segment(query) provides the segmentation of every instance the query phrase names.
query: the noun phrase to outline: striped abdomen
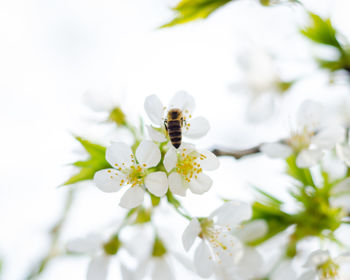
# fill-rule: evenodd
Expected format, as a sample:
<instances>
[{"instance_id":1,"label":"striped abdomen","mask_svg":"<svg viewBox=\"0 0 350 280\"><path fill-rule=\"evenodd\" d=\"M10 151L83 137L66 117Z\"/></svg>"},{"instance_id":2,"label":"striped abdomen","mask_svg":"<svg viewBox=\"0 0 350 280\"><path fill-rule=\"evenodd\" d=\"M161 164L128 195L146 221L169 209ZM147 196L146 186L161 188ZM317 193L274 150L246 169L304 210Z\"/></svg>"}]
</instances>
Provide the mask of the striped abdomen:
<instances>
[{"instance_id":1,"label":"striped abdomen","mask_svg":"<svg viewBox=\"0 0 350 280\"><path fill-rule=\"evenodd\" d=\"M181 126L181 121L179 120L170 120L172 121L168 121L168 132L170 140L173 146L177 149L181 144L182 137Z\"/></svg>"},{"instance_id":2,"label":"striped abdomen","mask_svg":"<svg viewBox=\"0 0 350 280\"><path fill-rule=\"evenodd\" d=\"M169 137L172 144L176 149L181 145L182 135L182 123L183 121L182 116L182 112L178 109L173 109L168 112L167 127Z\"/></svg>"}]
</instances>

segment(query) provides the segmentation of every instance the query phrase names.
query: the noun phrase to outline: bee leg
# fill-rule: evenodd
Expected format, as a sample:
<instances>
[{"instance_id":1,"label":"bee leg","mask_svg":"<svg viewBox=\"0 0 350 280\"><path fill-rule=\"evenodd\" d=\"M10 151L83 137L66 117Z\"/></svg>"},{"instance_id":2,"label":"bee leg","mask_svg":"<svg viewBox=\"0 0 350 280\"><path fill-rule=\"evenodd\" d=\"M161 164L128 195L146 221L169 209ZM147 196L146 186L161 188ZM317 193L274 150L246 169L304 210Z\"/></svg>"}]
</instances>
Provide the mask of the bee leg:
<instances>
[{"instance_id":1,"label":"bee leg","mask_svg":"<svg viewBox=\"0 0 350 280\"><path fill-rule=\"evenodd\" d=\"M166 131L168 131L167 120L164 120L164 124Z\"/></svg>"},{"instance_id":2,"label":"bee leg","mask_svg":"<svg viewBox=\"0 0 350 280\"><path fill-rule=\"evenodd\" d=\"M180 120L181 122L181 126L183 127L187 125L187 122L186 121L182 116Z\"/></svg>"}]
</instances>

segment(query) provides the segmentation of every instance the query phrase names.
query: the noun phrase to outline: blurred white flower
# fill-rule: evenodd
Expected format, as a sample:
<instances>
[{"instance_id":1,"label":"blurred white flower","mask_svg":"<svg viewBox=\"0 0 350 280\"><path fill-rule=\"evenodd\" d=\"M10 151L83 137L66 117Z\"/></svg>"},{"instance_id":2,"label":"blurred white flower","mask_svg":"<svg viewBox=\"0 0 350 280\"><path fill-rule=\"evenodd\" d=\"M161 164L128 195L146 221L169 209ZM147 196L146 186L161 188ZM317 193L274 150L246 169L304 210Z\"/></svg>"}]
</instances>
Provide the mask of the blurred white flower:
<instances>
[{"instance_id":1,"label":"blurred white flower","mask_svg":"<svg viewBox=\"0 0 350 280\"><path fill-rule=\"evenodd\" d=\"M173 268L174 261L180 264L189 270L193 270L191 262L180 254L167 252L167 253L161 256L157 257L151 257L139 263L136 269L131 270L124 265L121 265L121 269L123 280L136 280L143 279L147 276L150 276L150 279L155 280L169 280L176 279L175 276L176 274Z\"/></svg>"},{"instance_id":2,"label":"blurred white flower","mask_svg":"<svg viewBox=\"0 0 350 280\"><path fill-rule=\"evenodd\" d=\"M191 145L183 145L178 149L170 148L165 155L163 163L166 170L170 174L168 178L170 191L175 194L185 197L187 189L189 189L196 194L202 194L210 189L213 183L211 178L202 172L205 171L209 171L217 169L219 165L219 161L215 155L209 151L203 150L197 150Z\"/></svg>"},{"instance_id":3,"label":"blurred white flower","mask_svg":"<svg viewBox=\"0 0 350 280\"><path fill-rule=\"evenodd\" d=\"M194 265L197 272L201 277L209 278L213 273L215 265L227 267L233 266L240 261L244 253L243 245L240 240L231 233L232 229L238 226L243 221L250 219L252 212L251 208L247 203L236 201L231 201L224 204L213 212L209 217L198 220L197 218L192 219L190 223L185 230L182 237L183 246L187 252L192 246L196 238L199 237L201 241L195 252L194 259Z\"/></svg>"},{"instance_id":4,"label":"blurred white flower","mask_svg":"<svg viewBox=\"0 0 350 280\"><path fill-rule=\"evenodd\" d=\"M350 178L346 178L334 186L331 191L331 195L330 202L333 207L340 207L344 209L345 211L350 212Z\"/></svg>"},{"instance_id":5,"label":"blurred white flower","mask_svg":"<svg viewBox=\"0 0 350 280\"><path fill-rule=\"evenodd\" d=\"M129 146L123 143L118 142L114 142L111 146L107 148L106 155L106 160L114 167L107 169L101 170L95 173L94 182L99 189L105 192L116 192L126 185L130 185L130 187L121 198L120 205L125 208L133 208L142 204L144 197L144 186L154 195L160 197L164 195L168 189L168 180L165 172L160 172L160 171L148 173L148 169L157 165L161 158L161 154L157 145L151 141L145 141L147 140L141 142L136 151L135 156Z\"/></svg>"},{"instance_id":6,"label":"blurred white flower","mask_svg":"<svg viewBox=\"0 0 350 280\"><path fill-rule=\"evenodd\" d=\"M310 167L318 163L322 158L325 150L330 150L335 147L336 144L344 141L345 134L345 130L343 127L336 125L324 125L324 111L323 107L320 103L309 100L307 100L302 103L297 112L296 119L297 129L292 132L291 136L282 143L271 143L263 144L260 151L273 158L285 158L291 155L293 152L299 154L297 155L296 164L301 168Z\"/></svg>"},{"instance_id":7,"label":"blurred white flower","mask_svg":"<svg viewBox=\"0 0 350 280\"><path fill-rule=\"evenodd\" d=\"M280 264L277 267L272 273L271 278L271 280L281 280L279 279L288 280L296 280L297 278L297 274L295 270L293 268L291 259L290 261L286 260L287 261L284 261Z\"/></svg>"},{"instance_id":8,"label":"blurred white flower","mask_svg":"<svg viewBox=\"0 0 350 280\"><path fill-rule=\"evenodd\" d=\"M282 81L278 73L271 56L264 51L259 49L255 49L244 53L239 56L238 63L243 72L241 83L236 83L232 85L232 91L243 90L249 99L249 103L246 107L246 111L247 119L254 122L266 120L274 112L277 101L281 98L282 94L290 87L292 83Z\"/></svg>"},{"instance_id":9,"label":"blurred white flower","mask_svg":"<svg viewBox=\"0 0 350 280\"><path fill-rule=\"evenodd\" d=\"M182 255L176 252L172 251L165 247L164 243L159 238L155 238L153 245L153 250L146 255L140 258L137 267L134 269L130 269L121 263L121 268L123 280L136 280L143 279L149 275L152 280L175 279L175 270L173 269L174 261L180 264L184 267L190 271L194 271L192 264L189 259ZM152 243L146 236L146 240L142 240L144 242Z\"/></svg>"},{"instance_id":10,"label":"blurred white flower","mask_svg":"<svg viewBox=\"0 0 350 280\"><path fill-rule=\"evenodd\" d=\"M83 102L92 110L97 113L101 113L103 116L100 121L110 121L115 123L121 126L126 125L126 117L121 107L122 101L124 100L124 96L110 92L87 91L83 96ZM97 118L97 116L94 117Z\"/></svg>"},{"instance_id":11,"label":"blurred white flower","mask_svg":"<svg viewBox=\"0 0 350 280\"><path fill-rule=\"evenodd\" d=\"M67 243L67 251L80 254L87 254L91 256L91 260L88 266L87 275L87 280L103 280L107 278L108 271L110 260L112 256L105 253L103 249L103 240L101 235L94 233L88 235L84 238L80 238L74 239Z\"/></svg>"},{"instance_id":12,"label":"blurred white flower","mask_svg":"<svg viewBox=\"0 0 350 280\"><path fill-rule=\"evenodd\" d=\"M308 259L304 266L304 267L308 268L307 271L302 274L297 280L347 280L343 278L340 272L341 266L348 266L350 262L350 252L344 253L334 258L331 258L329 251L325 250L319 250L312 252Z\"/></svg>"},{"instance_id":13,"label":"blurred white flower","mask_svg":"<svg viewBox=\"0 0 350 280\"><path fill-rule=\"evenodd\" d=\"M197 117L192 119L192 114L194 110L195 106L195 102L192 96L184 92L177 92L174 96L169 103L168 108L164 107L159 98L155 95L148 96L145 101L144 106L146 112L151 121L156 127L148 126L147 127L150 136L153 141L158 142L165 142L168 136L165 127L164 122L166 118L166 109L180 109L183 115L184 125L182 132L185 137L196 139L205 136L210 128L209 123L204 117Z\"/></svg>"}]
</instances>

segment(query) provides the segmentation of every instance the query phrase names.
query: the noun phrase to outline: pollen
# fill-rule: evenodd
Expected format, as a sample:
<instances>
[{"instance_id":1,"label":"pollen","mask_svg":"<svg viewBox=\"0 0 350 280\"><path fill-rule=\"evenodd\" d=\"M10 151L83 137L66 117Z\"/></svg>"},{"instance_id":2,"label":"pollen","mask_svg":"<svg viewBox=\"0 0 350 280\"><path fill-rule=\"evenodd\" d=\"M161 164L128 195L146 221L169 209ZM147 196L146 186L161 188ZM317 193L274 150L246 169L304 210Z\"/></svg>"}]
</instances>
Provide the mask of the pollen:
<instances>
[{"instance_id":1,"label":"pollen","mask_svg":"<svg viewBox=\"0 0 350 280\"><path fill-rule=\"evenodd\" d=\"M203 169L201 167L199 162L198 161L198 154L197 152L193 152L189 153L182 152L178 157L178 161L176 165L176 171L183 176L186 181L189 182L194 178L197 179L198 177L197 175L202 172Z\"/></svg>"}]
</instances>

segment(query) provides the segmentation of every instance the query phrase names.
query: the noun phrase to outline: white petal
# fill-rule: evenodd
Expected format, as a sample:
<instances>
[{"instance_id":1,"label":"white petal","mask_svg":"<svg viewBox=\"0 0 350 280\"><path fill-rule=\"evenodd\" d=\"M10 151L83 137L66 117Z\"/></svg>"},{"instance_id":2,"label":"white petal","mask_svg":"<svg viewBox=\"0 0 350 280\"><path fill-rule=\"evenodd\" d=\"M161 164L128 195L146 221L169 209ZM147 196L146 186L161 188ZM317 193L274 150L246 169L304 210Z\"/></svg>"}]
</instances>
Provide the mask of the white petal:
<instances>
[{"instance_id":1,"label":"white petal","mask_svg":"<svg viewBox=\"0 0 350 280\"><path fill-rule=\"evenodd\" d=\"M242 257L237 265L237 274L243 279L254 279L259 277L262 271L264 263L264 259L263 258L255 248L246 247L244 250L244 253ZM279 279L284 279L285 280L285 278L281 278Z\"/></svg>"},{"instance_id":2,"label":"white petal","mask_svg":"<svg viewBox=\"0 0 350 280\"><path fill-rule=\"evenodd\" d=\"M183 111L188 111L188 113L192 113L194 110L195 106L195 102L192 96L183 91L179 91L181 92L176 93L169 103L169 108L177 108Z\"/></svg>"},{"instance_id":3,"label":"white petal","mask_svg":"<svg viewBox=\"0 0 350 280\"><path fill-rule=\"evenodd\" d=\"M217 169L219 166L219 161L217 157L212 152L205 150L201 150L197 152L199 152L201 156L200 157L197 161L204 170L211 171Z\"/></svg>"},{"instance_id":4,"label":"white petal","mask_svg":"<svg viewBox=\"0 0 350 280\"><path fill-rule=\"evenodd\" d=\"M271 280L281 280L279 279L288 280L293 280L297 279L297 275L292 266L292 263L289 261L285 261L276 268L272 275Z\"/></svg>"},{"instance_id":5,"label":"white petal","mask_svg":"<svg viewBox=\"0 0 350 280\"><path fill-rule=\"evenodd\" d=\"M161 154L159 149L157 145L153 142L151 141L145 140L140 143L140 144L136 150L135 154L138 161L141 165L147 164L147 168L156 166L159 162L161 158Z\"/></svg>"},{"instance_id":6,"label":"white petal","mask_svg":"<svg viewBox=\"0 0 350 280\"><path fill-rule=\"evenodd\" d=\"M266 155L272 158L282 158L282 159L286 158L291 155L292 151L292 149L290 146L280 143L265 143L267 144L263 144L260 148L260 151Z\"/></svg>"},{"instance_id":7,"label":"white petal","mask_svg":"<svg viewBox=\"0 0 350 280\"><path fill-rule=\"evenodd\" d=\"M118 102L112 98L112 93L103 92L91 91L87 91L83 96L83 102L88 106L94 111L99 112L107 112L113 109L113 107L114 107L118 106Z\"/></svg>"},{"instance_id":8,"label":"white petal","mask_svg":"<svg viewBox=\"0 0 350 280\"><path fill-rule=\"evenodd\" d=\"M147 130L150 137L153 141L160 143L165 142L167 140L166 136L162 133L153 128L152 126L146 125Z\"/></svg>"},{"instance_id":9,"label":"white petal","mask_svg":"<svg viewBox=\"0 0 350 280\"><path fill-rule=\"evenodd\" d=\"M175 172L173 172L169 175L168 180L170 190L172 193L177 195L184 196L186 195L187 187L184 182L181 175Z\"/></svg>"},{"instance_id":10,"label":"white petal","mask_svg":"<svg viewBox=\"0 0 350 280\"><path fill-rule=\"evenodd\" d=\"M167 176L165 172L157 171L159 172L154 172L147 175L145 179L145 185L148 190L153 194L156 196L161 197L165 195L168 189L168 183Z\"/></svg>"},{"instance_id":11,"label":"white petal","mask_svg":"<svg viewBox=\"0 0 350 280\"><path fill-rule=\"evenodd\" d=\"M80 238L74 239L68 242L66 247L69 252L79 253L92 254L99 250L101 248L102 244L102 236L96 233L93 233L88 235L84 238Z\"/></svg>"},{"instance_id":12,"label":"white petal","mask_svg":"<svg viewBox=\"0 0 350 280\"><path fill-rule=\"evenodd\" d=\"M213 183L212 179L210 177L203 173L199 173L197 176L197 178L192 178L190 182L189 183L189 187L192 192L196 194L202 194L208 191L212 185Z\"/></svg>"},{"instance_id":13,"label":"white petal","mask_svg":"<svg viewBox=\"0 0 350 280\"><path fill-rule=\"evenodd\" d=\"M175 252L177 251L172 251L171 254L177 261L178 262L184 267L188 270L192 272L194 272L194 268L192 260L188 259L187 257L182 254Z\"/></svg>"},{"instance_id":14,"label":"white petal","mask_svg":"<svg viewBox=\"0 0 350 280\"><path fill-rule=\"evenodd\" d=\"M257 123L265 121L272 116L275 110L275 94L274 94L270 91L266 92L256 92L252 97L249 103L249 106L246 107L246 117L248 121L255 123ZM255 85L255 87L251 90L256 90L260 91L265 89L256 87L265 86L263 85Z\"/></svg>"},{"instance_id":15,"label":"white petal","mask_svg":"<svg viewBox=\"0 0 350 280\"><path fill-rule=\"evenodd\" d=\"M222 265L230 267L236 264L242 258L244 250L241 242L234 236L227 231L222 230L217 233L215 237L216 241L210 243L212 249L216 257Z\"/></svg>"},{"instance_id":16,"label":"white petal","mask_svg":"<svg viewBox=\"0 0 350 280\"><path fill-rule=\"evenodd\" d=\"M297 166L300 168L307 168L317 164L322 158L323 156L323 152L320 150L312 149L314 150L308 149L304 149L306 150L302 150L298 155L296 161Z\"/></svg>"},{"instance_id":17,"label":"white petal","mask_svg":"<svg viewBox=\"0 0 350 280\"><path fill-rule=\"evenodd\" d=\"M186 228L182 236L182 242L185 250L187 251L190 249L194 242L196 238L199 234L201 231L201 227L199 221L195 218L193 218L190 222L188 226Z\"/></svg>"},{"instance_id":18,"label":"white petal","mask_svg":"<svg viewBox=\"0 0 350 280\"><path fill-rule=\"evenodd\" d=\"M124 208L130 209L138 206L142 204L144 199L144 192L143 188L138 186L134 186L134 187L129 188L124 194L121 199L119 205Z\"/></svg>"},{"instance_id":19,"label":"white petal","mask_svg":"<svg viewBox=\"0 0 350 280\"><path fill-rule=\"evenodd\" d=\"M164 157L163 164L167 172L169 172L176 166L177 160L177 154L174 148L171 147L167 152Z\"/></svg>"},{"instance_id":20,"label":"white petal","mask_svg":"<svg viewBox=\"0 0 350 280\"><path fill-rule=\"evenodd\" d=\"M318 148L323 149L332 149L336 144L344 141L345 137L345 130L343 127L339 126L332 126L334 127L330 127L323 129L319 132L311 139L311 143L317 146Z\"/></svg>"},{"instance_id":21,"label":"white petal","mask_svg":"<svg viewBox=\"0 0 350 280\"><path fill-rule=\"evenodd\" d=\"M159 126L162 124L163 120L162 121L163 113L163 106L159 98L155 95L149 95L145 100L144 107L147 114L150 119L154 124Z\"/></svg>"},{"instance_id":22,"label":"white petal","mask_svg":"<svg viewBox=\"0 0 350 280\"><path fill-rule=\"evenodd\" d=\"M297 280L316 280L318 279L316 270L309 270L305 272L300 276L299 276ZM277 280L281 279L279 278L275 279ZM273 280L275 280L274 278Z\"/></svg>"},{"instance_id":23,"label":"white petal","mask_svg":"<svg viewBox=\"0 0 350 280\"><path fill-rule=\"evenodd\" d=\"M344 192L349 192L350 190L350 178L348 177L337 184L335 185L334 186L331 191L333 193L331 194L336 194Z\"/></svg>"},{"instance_id":24,"label":"white petal","mask_svg":"<svg viewBox=\"0 0 350 280\"><path fill-rule=\"evenodd\" d=\"M337 146L336 144L336 152L338 157L348 166L350 166L350 146L346 145L342 145L338 144Z\"/></svg>"},{"instance_id":25,"label":"white petal","mask_svg":"<svg viewBox=\"0 0 350 280\"><path fill-rule=\"evenodd\" d=\"M320 126L323 120L324 116L324 107L320 103L310 100L305 100L301 105L298 110L297 113L297 122L300 127L305 127L309 129L315 129Z\"/></svg>"},{"instance_id":26,"label":"white petal","mask_svg":"<svg viewBox=\"0 0 350 280\"><path fill-rule=\"evenodd\" d=\"M233 200L235 201L230 201L225 203L211 214L210 217L217 217L217 219L216 224L224 226L227 226L234 227L244 221L250 219L252 215L252 211L251 206L247 203L239 201Z\"/></svg>"},{"instance_id":27,"label":"white petal","mask_svg":"<svg viewBox=\"0 0 350 280\"><path fill-rule=\"evenodd\" d=\"M173 273L172 272L168 263L164 257L157 257L159 258L154 258L153 263L154 261L154 268L152 274L152 280L163 280L167 279L171 280L174 279Z\"/></svg>"},{"instance_id":28,"label":"white petal","mask_svg":"<svg viewBox=\"0 0 350 280\"><path fill-rule=\"evenodd\" d=\"M266 221L264 220L254 220L250 222L237 229L234 233L242 242L246 243L251 242L263 237L267 234L268 230L268 225Z\"/></svg>"},{"instance_id":29,"label":"white petal","mask_svg":"<svg viewBox=\"0 0 350 280\"><path fill-rule=\"evenodd\" d=\"M317 250L310 254L310 255L307 261L304 266L305 267L313 267L315 268L320 265L325 263L326 262L330 259L330 255L328 250Z\"/></svg>"},{"instance_id":30,"label":"white petal","mask_svg":"<svg viewBox=\"0 0 350 280\"><path fill-rule=\"evenodd\" d=\"M184 135L189 138L195 139L200 138L206 135L210 128L210 127L209 123L207 119L203 117L196 117L196 118L188 120L187 122L188 122L189 127L184 130Z\"/></svg>"},{"instance_id":31,"label":"white petal","mask_svg":"<svg viewBox=\"0 0 350 280\"><path fill-rule=\"evenodd\" d=\"M350 262L350 252L347 252L340 254L338 257L334 258L334 260L337 264L348 263Z\"/></svg>"},{"instance_id":32,"label":"white petal","mask_svg":"<svg viewBox=\"0 0 350 280\"><path fill-rule=\"evenodd\" d=\"M120 181L125 177L121 174L116 172L119 172L115 169L102 169L104 170L97 171L94 176L94 182L95 184L101 191L106 192L116 192L120 190L122 186Z\"/></svg>"},{"instance_id":33,"label":"white petal","mask_svg":"<svg viewBox=\"0 0 350 280\"><path fill-rule=\"evenodd\" d=\"M200 277L207 278L211 276L213 272L213 263L209 248L204 241L202 241L195 251L194 260L194 265L196 270Z\"/></svg>"},{"instance_id":34,"label":"white petal","mask_svg":"<svg viewBox=\"0 0 350 280\"><path fill-rule=\"evenodd\" d=\"M88 268L87 275L87 280L103 280L107 278L108 269L109 263L109 257L102 255L91 260L91 261Z\"/></svg>"},{"instance_id":35,"label":"white petal","mask_svg":"<svg viewBox=\"0 0 350 280\"><path fill-rule=\"evenodd\" d=\"M119 167L126 166L131 166L132 164L132 158L133 154L131 148L127 145L125 143L119 142L114 142L107 148L106 153L106 158L109 163L114 167L117 167L117 164Z\"/></svg>"},{"instance_id":36,"label":"white petal","mask_svg":"<svg viewBox=\"0 0 350 280\"><path fill-rule=\"evenodd\" d=\"M133 271L127 268L124 264L120 263L120 267L122 278L124 280L138 280L138 279Z\"/></svg>"}]
</instances>

